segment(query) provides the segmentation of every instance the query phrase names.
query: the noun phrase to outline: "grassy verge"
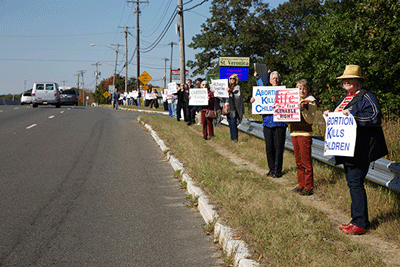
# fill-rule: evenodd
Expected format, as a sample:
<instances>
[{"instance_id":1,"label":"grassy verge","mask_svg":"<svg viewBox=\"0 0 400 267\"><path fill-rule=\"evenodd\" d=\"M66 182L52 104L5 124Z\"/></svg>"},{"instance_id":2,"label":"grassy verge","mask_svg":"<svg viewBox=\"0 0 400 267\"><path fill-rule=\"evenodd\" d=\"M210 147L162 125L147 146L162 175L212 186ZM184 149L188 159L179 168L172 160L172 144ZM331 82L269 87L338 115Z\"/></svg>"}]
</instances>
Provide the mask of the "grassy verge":
<instances>
[{"instance_id":1,"label":"grassy verge","mask_svg":"<svg viewBox=\"0 0 400 267\"><path fill-rule=\"evenodd\" d=\"M365 247L352 241L349 237L341 233L325 214L313 207L303 205L298 196L288 191L286 187L251 170L235 164L219 154L198 134L201 130L200 126L195 126L196 131L190 131L186 125L168 117L143 116L142 119L153 127L178 159L182 162L189 173L208 194L218 208L222 219L234 228L240 230L239 236L250 245L256 259L261 258L267 263L284 266L385 266L382 259ZM373 233L390 240L400 241L399 208L400 199L398 195L367 182L367 190L370 208L370 217L375 229ZM347 186L344 181L343 173L334 168L315 162L315 177L316 193L332 205L349 213L350 202ZM229 131L226 126L215 129L216 136L214 142L242 158L262 167L266 167L265 145L263 140L241 133L238 143L229 142ZM295 166L293 154L286 150L284 162L285 179L294 186L296 182Z\"/></svg>"}]
</instances>

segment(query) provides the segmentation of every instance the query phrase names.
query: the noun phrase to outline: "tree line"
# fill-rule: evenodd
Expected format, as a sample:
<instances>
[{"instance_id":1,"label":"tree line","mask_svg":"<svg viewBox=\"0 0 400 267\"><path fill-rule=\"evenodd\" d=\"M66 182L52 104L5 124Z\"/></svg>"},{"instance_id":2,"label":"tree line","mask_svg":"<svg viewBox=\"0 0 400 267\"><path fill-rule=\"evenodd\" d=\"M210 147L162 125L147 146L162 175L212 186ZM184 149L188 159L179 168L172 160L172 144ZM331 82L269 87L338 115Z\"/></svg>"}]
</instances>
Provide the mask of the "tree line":
<instances>
[{"instance_id":1,"label":"tree line","mask_svg":"<svg viewBox=\"0 0 400 267\"><path fill-rule=\"evenodd\" d=\"M187 65L194 70L193 75L214 75L219 73L218 57L250 57L251 63L265 63L270 70L276 70L284 76L283 86L294 87L298 80L305 79L310 81L314 93L319 99L324 108L332 108L344 92L336 78L342 74L346 65L353 64L362 66L363 76L368 78L365 87L378 95L384 113L395 115L400 109L400 85L397 81L400 76L400 1L396 0L328 0L324 1L314 0L290 0L273 9L266 2L258 0L213 0L210 7L211 17L201 25L201 32L193 37L189 47L200 50L193 61L188 61ZM245 99L249 99L256 79L250 75L249 81L241 83ZM252 64L249 73L253 73Z\"/></svg>"}]
</instances>

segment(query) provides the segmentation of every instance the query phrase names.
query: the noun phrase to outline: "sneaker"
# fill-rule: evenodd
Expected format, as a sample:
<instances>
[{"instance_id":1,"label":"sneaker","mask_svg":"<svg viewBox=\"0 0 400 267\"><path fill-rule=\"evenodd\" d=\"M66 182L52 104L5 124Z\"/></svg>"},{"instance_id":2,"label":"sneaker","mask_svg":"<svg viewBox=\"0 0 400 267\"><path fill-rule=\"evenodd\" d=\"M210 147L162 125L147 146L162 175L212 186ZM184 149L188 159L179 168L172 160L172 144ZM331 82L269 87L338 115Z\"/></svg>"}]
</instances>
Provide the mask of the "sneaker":
<instances>
[{"instance_id":1,"label":"sneaker","mask_svg":"<svg viewBox=\"0 0 400 267\"><path fill-rule=\"evenodd\" d=\"M352 225L347 228L341 230L344 232L348 234L359 235L363 234L367 232L367 229L364 229L352 224Z\"/></svg>"},{"instance_id":2,"label":"sneaker","mask_svg":"<svg viewBox=\"0 0 400 267\"><path fill-rule=\"evenodd\" d=\"M347 223L349 224L342 224L338 227L342 230L352 227L354 225L351 223Z\"/></svg>"}]
</instances>

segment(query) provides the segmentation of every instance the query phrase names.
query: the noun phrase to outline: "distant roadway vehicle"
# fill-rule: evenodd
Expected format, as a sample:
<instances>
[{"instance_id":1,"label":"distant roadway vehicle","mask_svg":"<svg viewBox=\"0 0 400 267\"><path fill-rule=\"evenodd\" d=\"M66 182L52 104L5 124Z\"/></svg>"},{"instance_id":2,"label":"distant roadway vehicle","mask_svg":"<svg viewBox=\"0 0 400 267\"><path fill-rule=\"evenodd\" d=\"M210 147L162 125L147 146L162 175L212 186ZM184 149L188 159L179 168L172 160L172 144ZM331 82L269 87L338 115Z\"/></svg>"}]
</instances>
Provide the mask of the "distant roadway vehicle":
<instances>
[{"instance_id":1,"label":"distant roadway vehicle","mask_svg":"<svg viewBox=\"0 0 400 267\"><path fill-rule=\"evenodd\" d=\"M29 92L24 92L21 97L21 105L27 104L31 104L32 102L32 94Z\"/></svg>"},{"instance_id":2,"label":"distant roadway vehicle","mask_svg":"<svg viewBox=\"0 0 400 267\"><path fill-rule=\"evenodd\" d=\"M40 105L54 105L57 107L55 108L60 108L61 103L60 98L59 87L57 83L51 82L44 82L42 83L34 83L32 93L32 104L33 108L39 107L37 106Z\"/></svg>"},{"instance_id":3,"label":"distant roadway vehicle","mask_svg":"<svg viewBox=\"0 0 400 267\"><path fill-rule=\"evenodd\" d=\"M73 105L78 106L78 95L75 90L70 87L61 87L60 85L60 93L61 105Z\"/></svg>"}]
</instances>

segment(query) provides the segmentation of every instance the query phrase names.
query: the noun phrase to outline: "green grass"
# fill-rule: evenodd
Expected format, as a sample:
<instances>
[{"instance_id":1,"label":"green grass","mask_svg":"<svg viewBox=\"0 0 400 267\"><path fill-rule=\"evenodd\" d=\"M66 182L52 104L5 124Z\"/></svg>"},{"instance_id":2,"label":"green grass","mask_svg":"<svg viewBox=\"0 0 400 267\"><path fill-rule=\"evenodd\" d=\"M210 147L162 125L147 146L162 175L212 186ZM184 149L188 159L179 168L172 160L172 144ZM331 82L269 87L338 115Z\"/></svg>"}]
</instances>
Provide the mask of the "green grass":
<instances>
[{"instance_id":1,"label":"green grass","mask_svg":"<svg viewBox=\"0 0 400 267\"><path fill-rule=\"evenodd\" d=\"M239 231L243 240L249 244L255 259L262 258L264 263L280 266L386 266L381 258L366 247L355 242L340 231L324 213L311 206L307 206L300 201L299 196L288 191L287 187L296 185L295 163L292 152L286 151L284 161L285 185L275 182L240 164L236 165L216 151L201 138L201 126L192 126L190 130L187 125L169 117L143 116L142 119L151 126L171 149L172 153L184 164L185 170L203 189L218 208L220 219ZM400 242L399 207L400 200L397 194L368 182L366 186L370 206L370 218L374 227L374 234L390 241ZM335 168L314 161L315 175L315 191L318 196L334 207L341 210L349 215L350 200L343 172ZM238 143L229 142L229 128L222 126L215 129L216 136L213 141L226 150L260 167L266 168L265 141L240 132Z\"/></svg>"}]
</instances>

